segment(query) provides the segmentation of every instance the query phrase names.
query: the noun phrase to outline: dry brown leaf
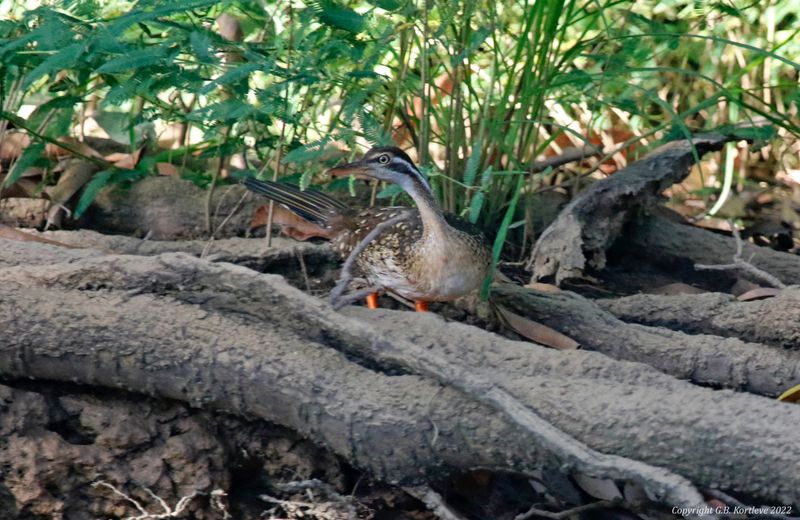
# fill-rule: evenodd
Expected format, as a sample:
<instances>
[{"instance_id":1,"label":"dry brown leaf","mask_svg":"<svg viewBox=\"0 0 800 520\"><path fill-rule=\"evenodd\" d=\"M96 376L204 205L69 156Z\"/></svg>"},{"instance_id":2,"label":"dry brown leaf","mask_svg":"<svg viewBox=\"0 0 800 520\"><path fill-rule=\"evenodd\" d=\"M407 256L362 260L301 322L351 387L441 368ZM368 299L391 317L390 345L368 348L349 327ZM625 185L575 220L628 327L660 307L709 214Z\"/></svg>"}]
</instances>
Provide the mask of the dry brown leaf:
<instances>
[{"instance_id":1,"label":"dry brown leaf","mask_svg":"<svg viewBox=\"0 0 800 520\"><path fill-rule=\"evenodd\" d=\"M743 278L738 278L734 285L730 288L730 293L737 297L749 291L760 287L759 285L749 281Z\"/></svg>"},{"instance_id":2,"label":"dry brown leaf","mask_svg":"<svg viewBox=\"0 0 800 520\"><path fill-rule=\"evenodd\" d=\"M580 348L580 344L571 338L547 326L519 315L500 305L497 305L498 312L511 330L530 340L543 345L560 350L571 350Z\"/></svg>"},{"instance_id":3,"label":"dry brown leaf","mask_svg":"<svg viewBox=\"0 0 800 520\"><path fill-rule=\"evenodd\" d=\"M18 131L8 131L1 135L0 136L0 160L11 160L15 159L21 155L25 148L30 145L30 139L28 135Z\"/></svg>"},{"instance_id":4,"label":"dry brown leaf","mask_svg":"<svg viewBox=\"0 0 800 520\"><path fill-rule=\"evenodd\" d=\"M540 292L549 293L558 293L562 291L558 286L551 284L539 282L532 282L523 286L526 288L535 290Z\"/></svg>"},{"instance_id":5,"label":"dry brown leaf","mask_svg":"<svg viewBox=\"0 0 800 520\"><path fill-rule=\"evenodd\" d=\"M777 288L767 287L759 287L748 291L738 296L737 299L739 301L750 301L764 299L768 298L773 297L780 293L781 289Z\"/></svg>"},{"instance_id":6,"label":"dry brown leaf","mask_svg":"<svg viewBox=\"0 0 800 520\"><path fill-rule=\"evenodd\" d=\"M57 139L58 141L68 145L78 152L86 156L100 158L103 156L87 144L69 136L65 136ZM74 155L71 152L53 143L47 143L45 146L45 154L51 158L62 158L67 156Z\"/></svg>"},{"instance_id":7,"label":"dry brown leaf","mask_svg":"<svg viewBox=\"0 0 800 520\"><path fill-rule=\"evenodd\" d=\"M56 185L46 189L51 201L47 216L47 226L60 226L61 215L64 210L64 206L92 177L97 168L96 166L90 163L79 160L71 160L60 177Z\"/></svg>"},{"instance_id":8,"label":"dry brown leaf","mask_svg":"<svg viewBox=\"0 0 800 520\"><path fill-rule=\"evenodd\" d=\"M109 162L120 168L127 169L134 169L138 163L144 147L141 147L132 153L112 153L105 156L104 159Z\"/></svg>"},{"instance_id":9,"label":"dry brown leaf","mask_svg":"<svg viewBox=\"0 0 800 520\"><path fill-rule=\"evenodd\" d=\"M171 163L163 162L156 163L156 168L159 174L163 176L178 176L180 173L178 168Z\"/></svg>"},{"instance_id":10,"label":"dry brown leaf","mask_svg":"<svg viewBox=\"0 0 800 520\"><path fill-rule=\"evenodd\" d=\"M80 247L52 240L18 230L12 227L6 225L0 224L0 238L5 239L19 241L44 243L69 248L80 248Z\"/></svg>"},{"instance_id":11,"label":"dry brown leaf","mask_svg":"<svg viewBox=\"0 0 800 520\"><path fill-rule=\"evenodd\" d=\"M281 226L281 232L288 236L297 240L304 241L314 237L331 238L331 232L298 216L286 208L278 204L273 204L273 224ZM250 223L250 229L254 229L266 225L268 214L268 205L263 205L257 209Z\"/></svg>"}]
</instances>

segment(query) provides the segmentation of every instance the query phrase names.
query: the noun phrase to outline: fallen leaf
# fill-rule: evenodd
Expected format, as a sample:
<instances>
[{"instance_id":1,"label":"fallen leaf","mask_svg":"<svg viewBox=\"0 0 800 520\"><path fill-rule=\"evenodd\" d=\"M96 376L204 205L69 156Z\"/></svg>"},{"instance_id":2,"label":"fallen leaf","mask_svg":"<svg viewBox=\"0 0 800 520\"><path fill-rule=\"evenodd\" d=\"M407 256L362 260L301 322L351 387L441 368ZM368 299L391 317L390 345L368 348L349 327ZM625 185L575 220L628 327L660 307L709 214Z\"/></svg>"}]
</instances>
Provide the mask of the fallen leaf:
<instances>
[{"instance_id":1,"label":"fallen leaf","mask_svg":"<svg viewBox=\"0 0 800 520\"><path fill-rule=\"evenodd\" d=\"M609 501L622 499L623 495L619 488L612 479L603 479L591 477L576 473L573 477L580 488L584 490L588 494L596 498Z\"/></svg>"},{"instance_id":2,"label":"fallen leaf","mask_svg":"<svg viewBox=\"0 0 800 520\"><path fill-rule=\"evenodd\" d=\"M797 385L787 390L778 397L778 400L791 403L796 403L800 402L800 385Z\"/></svg>"},{"instance_id":3,"label":"fallen leaf","mask_svg":"<svg viewBox=\"0 0 800 520\"><path fill-rule=\"evenodd\" d=\"M752 289L738 296L737 299L739 301L750 301L764 299L773 297L780 293L782 289L767 287L757 287L759 288Z\"/></svg>"},{"instance_id":4,"label":"fallen leaf","mask_svg":"<svg viewBox=\"0 0 800 520\"><path fill-rule=\"evenodd\" d=\"M141 147L132 153L112 153L105 156L104 159L109 162L120 168L127 169L134 169L138 163L144 147Z\"/></svg>"},{"instance_id":5,"label":"fallen leaf","mask_svg":"<svg viewBox=\"0 0 800 520\"><path fill-rule=\"evenodd\" d=\"M560 350L571 350L580 348L580 344L571 338L553 329L542 324L519 315L500 305L497 305L498 312L511 330L530 340L543 345Z\"/></svg>"},{"instance_id":6,"label":"fallen leaf","mask_svg":"<svg viewBox=\"0 0 800 520\"><path fill-rule=\"evenodd\" d=\"M737 280L730 290L731 294L737 297L749 291L760 287L760 286L743 278L737 278Z\"/></svg>"},{"instance_id":7,"label":"fallen leaf","mask_svg":"<svg viewBox=\"0 0 800 520\"><path fill-rule=\"evenodd\" d=\"M57 138L57 141L70 146L78 152L86 156L101 158L101 154L99 153L87 144L69 136L66 136ZM47 143L45 146L45 154L51 158L60 158L72 155L72 153L64 148L52 143Z\"/></svg>"},{"instance_id":8,"label":"fallen leaf","mask_svg":"<svg viewBox=\"0 0 800 520\"><path fill-rule=\"evenodd\" d=\"M66 204L92 177L97 168L95 165L81 160L71 160L60 177L56 185L46 189L51 202L47 215L47 222L46 227L55 226L60 228L60 220Z\"/></svg>"},{"instance_id":9,"label":"fallen leaf","mask_svg":"<svg viewBox=\"0 0 800 520\"><path fill-rule=\"evenodd\" d=\"M18 230L12 227L6 225L0 224L0 238L10 240L30 242L35 242L59 246L73 249L81 247L52 240Z\"/></svg>"},{"instance_id":10,"label":"fallen leaf","mask_svg":"<svg viewBox=\"0 0 800 520\"><path fill-rule=\"evenodd\" d=\"M525 288L532 289L540 292L549 293L558 293L562 290L556 285L538 282L532 282L524 285Z\"/></svg>"},{"instance_id":11,"label":"fallen leaf","mask_svg":"<svg viewBox=\"0 0 800 520\"><path fill-rule=\"evenodd\" d=\"M180 173L177 167L170 163L164 162L159 162L155 164L159 175L166 176L178 176Z\"/></svg>"}]
</instances>

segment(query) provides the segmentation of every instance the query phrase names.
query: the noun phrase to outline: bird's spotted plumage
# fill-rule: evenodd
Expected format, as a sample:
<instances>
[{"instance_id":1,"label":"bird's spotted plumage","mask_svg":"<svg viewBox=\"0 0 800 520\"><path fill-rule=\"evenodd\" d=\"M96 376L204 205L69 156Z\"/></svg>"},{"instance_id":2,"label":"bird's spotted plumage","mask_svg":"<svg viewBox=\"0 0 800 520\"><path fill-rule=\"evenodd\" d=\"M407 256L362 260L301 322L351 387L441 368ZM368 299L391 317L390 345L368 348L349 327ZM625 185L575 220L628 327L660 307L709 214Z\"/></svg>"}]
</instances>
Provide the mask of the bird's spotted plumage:
<instances>
[{"instance_id":1,"label":"bird's spotted plumage","mask_svg":"<svg viewBox=\"0 0 800 520\"><path fill-rule=\"evenodd\" d=\"M395 207L373 208L355 211L319 192L301 191L290 186L251 179L246 181L247 187L284 205L296 214L319 226L319 236L328 237L344 259L380 224L407 212L406 217L382 230L360 253L355 260L357 269L368 284L416 301L449 301L472 292L480 286L488 271L491 257L488 243L477 228L457 216L443 214L425 178L405 153L394 147L372 148L361 160L331 169L333 175L352 175L397 183L415 200L418 208Z\"/></svg>"}]
</instances>

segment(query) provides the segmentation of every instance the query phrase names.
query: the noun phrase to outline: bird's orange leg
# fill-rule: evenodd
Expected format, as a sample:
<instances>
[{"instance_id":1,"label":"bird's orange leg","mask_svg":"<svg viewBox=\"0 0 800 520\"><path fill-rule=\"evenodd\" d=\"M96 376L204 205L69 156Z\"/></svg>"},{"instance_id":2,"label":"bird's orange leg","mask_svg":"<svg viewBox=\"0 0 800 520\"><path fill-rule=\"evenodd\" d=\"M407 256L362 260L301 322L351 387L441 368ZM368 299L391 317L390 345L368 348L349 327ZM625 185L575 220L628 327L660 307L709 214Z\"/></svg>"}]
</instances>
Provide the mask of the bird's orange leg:
<instances>
[{"instance_id":1,"label":"bird's orange leg","mask_svg":"<svg viewBox=\"0 0 800 520\"><path fill-rule=\"evenodd\" d=\"M369 309L378 309L378 294L379 293L375 292L374 293L370 293L366 298L366 302Z\"/></svg>"},{"instance_id":2,"label":"bird's orange leg","mask_svg":"<svg viewBox=\"0 0 800 520\"><path fill-rule=\"evenodd\" d=\"M428 312L428 303L424 301L415 300L415 308L417 312Z\"/></svg>"}]
</instances>

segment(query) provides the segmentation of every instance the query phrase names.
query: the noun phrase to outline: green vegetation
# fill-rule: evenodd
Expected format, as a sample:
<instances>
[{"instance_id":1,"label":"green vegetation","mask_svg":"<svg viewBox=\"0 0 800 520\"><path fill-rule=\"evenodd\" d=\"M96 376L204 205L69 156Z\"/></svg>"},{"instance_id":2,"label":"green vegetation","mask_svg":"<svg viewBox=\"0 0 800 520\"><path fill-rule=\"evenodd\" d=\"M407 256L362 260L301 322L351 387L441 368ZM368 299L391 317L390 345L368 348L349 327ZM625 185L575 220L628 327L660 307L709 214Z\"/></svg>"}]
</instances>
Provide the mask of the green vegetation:
<instances>
[{"instance_id":1,"label":"green vegetation","mask_svg":"<svg viewBox=\"0 0 800 520\"><path fill-rule=\"evenodd\" d=\"M85 186L79 210L84 209L104 183L131 181L153 173L158 161L179 165L183 175L203 184L217 182L215 168L197 160L246 155L246 166L270 176L276 168L305 184L324 180L316 176L342 157L330 151L334 143L358 155L365 145L394 142L413 149L448 209L495 231L505 219L499 243L511 232L520 251L531 241L531 204L518 194L571 184L591 171L530 173L532 162L544 153L588 140L613 147L606 160L629 161L658 142L725 125L763 119L786 140L798 133L800 37L796 1L645 2L556 0L510 0L499 4L485 0L361 0L345 3L333 0L240 2L207 0L141 1L62 1L37 7L4 0L0 9L9 13L0 23L0 87L4 124L10 120L37 137L4 183L10 186L29 164L46 165L41 144L67 135L80 136L81 121L90 114L109 135L135 149L145 141L150 149L133 170L107 166ZM241 35L225 38L217 20L223 12L239 20ZM181 131L168 150L156 146L171 124ZM785 148L776 147L763 157L782 168L799 166L783 164ZM36 107L24 120L13 117L25 104ZM397 197L398 191L389 186L378 197ZM719 187L704 195L710 206Z\"/></svg>"}]
</instances>

